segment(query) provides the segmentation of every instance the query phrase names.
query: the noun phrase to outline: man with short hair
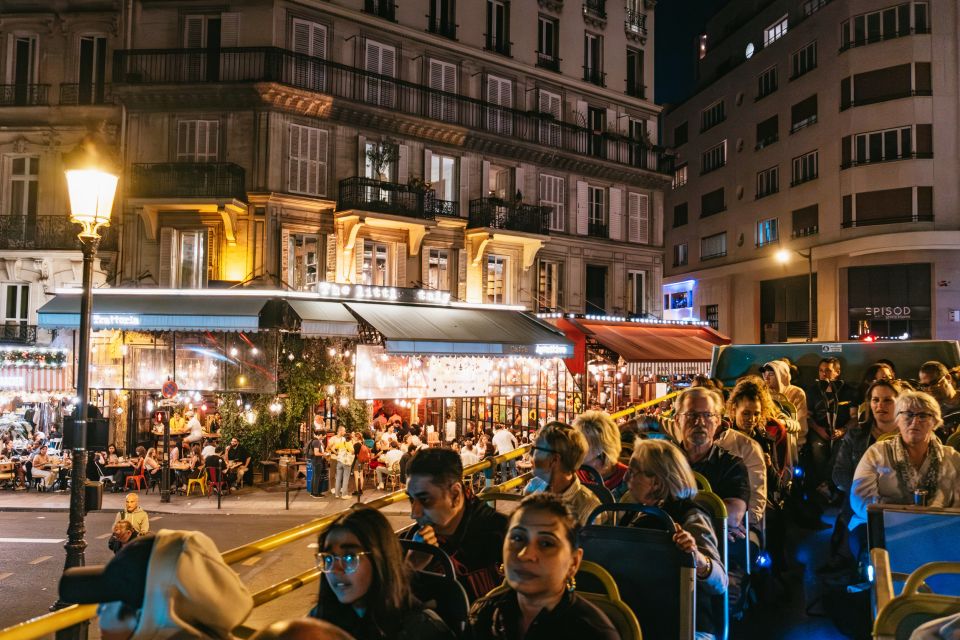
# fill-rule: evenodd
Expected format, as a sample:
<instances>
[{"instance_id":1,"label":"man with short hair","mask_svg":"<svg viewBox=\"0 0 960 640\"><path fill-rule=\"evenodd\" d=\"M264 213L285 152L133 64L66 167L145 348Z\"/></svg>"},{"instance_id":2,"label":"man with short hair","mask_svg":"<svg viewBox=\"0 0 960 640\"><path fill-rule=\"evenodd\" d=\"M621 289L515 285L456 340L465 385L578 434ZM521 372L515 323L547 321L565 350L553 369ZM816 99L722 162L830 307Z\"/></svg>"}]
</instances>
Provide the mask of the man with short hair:
<instances>
[{"instance_id":1,"label":"man with short hair","mask_svg":"<svg viewBox=\"0 0 960 640\"><path fill-rule=\"evenodd\" d=\"M960 397L949 371L946 366L937 361L929 361L920 366L918 377L919 388L933 397L940 406L943 419L945 424L938 429L938 435L944 438L948 437L957 427L957 418L949 419L950 414L956 414L960 408Z\"/></svg>"},{"instance_id":2,"label":"man with short hair","mask_svg":"<svg viewBox=\"0 0 960 640\"><path fill-rule=\"evenodd\" d=\"M225 454L228 476L233 485L239 489L243 479L250 465L251 457L249 453L240 444L238 438L232 437L226 449Z\"/></svg>"},{"instance_id":3,"label":"man with short hair","mask_svg":"<svg viewBox=\"0 0 960 640\"><path fill-rule=\"evenodd\" d=\"M380 460L383 464L375 469L375 478L378 490L385 490L385 476L389 476L390 471L394 464L398 464L403 455L399 443L395 440L390 440L389 449L381 456Z\"/></svg>"},{"instance_id":4,"label":"man with short hair","mask_svg":"<svg viewBox=\"0 0 960 640\"><path fill-rule=\"evenodd\" d=\"M310 495L315 498L320 498L325 496L325 490L327 469L326 462L324 455L324 439L322 430L315 430L311 439L307 444L306 449L306 457L307 461L311 466L311 478Z\"/></svg>"},{"instance_id":5,"label":"man with short hair","mask_svg":"<svg viewBox=\"0 0 960 640\"><path fill-rule=\"evenodd\" d=\"M124 545L135 539L139 535L129 520L119 520L113 526L112 533L108 541L108 548L113 551L115 555L121 550Z\"/></svg>"},{"instance_id":6,"label":"man with short hair","mask_svg":"<svg viewBox=\"0 0 960 640\"><path fill-rule=\"evenodd\" d=\"M119 511L115 517L114 524L121 521L129 521L139 536L149 532L149 520L148 515L139 505L138 493L128 493L125 499L125 509Z\"/></svg>"},{"instance_id":7,"label":"man with short hair","mask_svg":"<svg viewBox=\"0 0 960 640\"><path fill-rule=\"evenodd\" d=\"M509 519L480 500L469 491L463 481L463 468L459 456L450 449L431 448L419 452L412 458L408 467L407 493L415 526L404 533L404 537L439 547L449 555L453 563L458 580L464 588L471 602L484 595L503 581L498 569L502 562L502 549ZM409 560L421 570L430 564L429 559L415 553Z\"/></svg>"}]
</instances>

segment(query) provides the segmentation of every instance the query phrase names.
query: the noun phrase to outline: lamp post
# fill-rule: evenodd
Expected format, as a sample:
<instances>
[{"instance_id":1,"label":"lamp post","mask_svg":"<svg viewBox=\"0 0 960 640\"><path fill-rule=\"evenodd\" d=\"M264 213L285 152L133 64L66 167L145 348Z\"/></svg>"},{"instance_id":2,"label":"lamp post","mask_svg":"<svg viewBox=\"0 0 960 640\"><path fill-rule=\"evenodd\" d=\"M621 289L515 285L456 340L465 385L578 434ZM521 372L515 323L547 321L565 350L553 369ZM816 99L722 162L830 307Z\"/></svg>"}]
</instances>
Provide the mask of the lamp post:
<instances>
[{"instance_id":1,"label":"lamp post","mask_svg":"<svg viewBox=\"0 0 960 640\"><path fill-rule=\"evenodd\" d=\"M118 165L109 147L99 135L92 134L84 138L76 148L63 156L71 210L71 221L83 226L79 235L83 257L83 289L80 312L77 381L77 413L74 422L74 447L72 451L71 488L68 531L67 535L65 569L85 565L85 497L89 380L89 362L92 302L93 263L100 241L99 228L109 225L119 174Z\"/></svg>"},{"instance_id":2,"label":"lamp post","mask_svg":"<svg viewBox=\"0 0 960 640\"><path fill-rule=\"evenodd\" d=\"M813 306L814 308L813 272L812 247L805 251L794 249L793 250L783 249L779 250L775 255L778 262L785 264L790 261L792 252L807 260L808 264L808 319L807 342L813 342L814 331L813 326Z\"/></svg>"}]
</instances>

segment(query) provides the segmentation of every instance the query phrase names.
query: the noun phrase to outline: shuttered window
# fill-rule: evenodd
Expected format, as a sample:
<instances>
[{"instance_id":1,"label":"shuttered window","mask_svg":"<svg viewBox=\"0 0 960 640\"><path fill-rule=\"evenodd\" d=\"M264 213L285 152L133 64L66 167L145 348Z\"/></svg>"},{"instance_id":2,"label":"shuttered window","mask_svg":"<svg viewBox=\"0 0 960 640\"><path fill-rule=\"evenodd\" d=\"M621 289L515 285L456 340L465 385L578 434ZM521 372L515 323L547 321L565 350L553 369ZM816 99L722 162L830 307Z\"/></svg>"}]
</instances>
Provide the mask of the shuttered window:
<instances>
[{"instance_id":1,"label":"shuttered window","mask_svg":"<svg viewBox=\"0 0 960 640\"><path fill-rule=\"evenodd\" d=\"M487 75L486 80L486 89L485 93L487 105L487 129L492 132L507 135L512 135L512 125L513 89L511 80L493 75Z\"/></svg>"},{"instance_id":2,"label":"shuttered window","mask_svg":"<svg viewBox=\"0 0 960 640\"><path fill-rule=\"evenodd\" d=\"M393 107L395 102L395 83L387 78L396 78L396 50L393 46L387 45L371 40L365 40L365 70L374 74L378 74L386 78L373 77L367 77L365 90L366 102L384 107Z\"/></svg>"},{"instance_id":3,"label":"shuttered window","mask_svg":"<svg viewBox=\"0 0 960 640\"><path fill-rule=\"evenodd\" d=\"M539 125L539 135L541 144L553 146L560 146L561 142L561 130L559 122L561 121L561 98L559 94L542 89L538 90L538 113L549 114L551 118L542 119Z\"/></svg>"},{"instance_id":4,"label":"shuttered window","mask_svg":"<svg viewBox=\"0 0 960 640\"><path fill-rule=\"evenodd\" d=\"M539 205L551 207L550 220L550 229L554 231L565 231L565 208L566 192L565 181L563 177L546 174L541 174L539 186Z\"/></svg>"},{"instance_id":5,"label":"shuttered window","mask_svg":"<svg viewBox=\"0 0 960 640\"><path fill-rule=\"evenodd\" d=\"M177 124L177 148L176 161L181 162L217 162L219 153L219 120L179 120Z\"/></svg>"},{"instance_id":6,"label":"shuttered window","mask_svg":"<svg viewBox=\"0 0 960 640\"><path fill-rule=\"evenodd\" d=\"M634 193L628 193L628 241L643 244L649 244L650 240L650 223L649 196L646 194Z\"/></svg>"},{"instance_id":7,"label":"shuttered window","mask_svg":"<svg viewBox=\"0 0 960 640\"><path fill-rule=\"evenodd\" d=\"M711 192L701 195L701 218L709 217L726 210L724 189L720 188Z\"/></svg>"},{"instance_id":8,"label":"shuttered window","mask_svg":"<svg viewBox=\"0 0 960 640\"><path fill-rule=\"evenodd\" d=\"M809 206L792 211L792 233L793 237L804 237L818 233L818 204L814 204Z\"/></svg>"},{"instance_id":9,"label":"shuttered window","mask_svg":"<svg viewBox=\"0 0 960 640\"><path fill-rule=\"evenodd\" d=\"M293 59L293 79L296 86L318 91L324 91L325 87L326 69L325 63L327 44L327 29L325 25L295 18L292 23L292 48L294 52L302 55Z\"/></svg>"},{"instance_id":10,"label":"shuttered window","mask_svg":"<svg viewBox=\"0 0 960 640\"><path fill-rule=\"evenodd\" d=\"M328 131L294 124L289 124L288 170L288 188L289 192L313 195L325 195L327 191L327 171Z\"/></svg>"},{"instance_id":11,"label":"shuttered window","mask_svg":"<svg viewBox=\"0 0 960 640\"><path fill-rule=\"evenodd\" d=\"M430 89L435 90L430 92L430 117L434 119L449 122L456 122L456 99L451 96L444 95L438 92L457 94L457 66L451 63L431 58L428 63L428 80Z\"/></svg>"},{"instance_id":12,"label":"shuttered window","mask_svg":"<svg viewBox=\"0 0 960 640\"><path fill-rule=\"evenodd\" d=\"M757 124L756 129L756 149L761 149L774 143L778 140L778 116L775 115Z\"/></svg>"},{"instance_id":13,"label":"shuttered window","mask_svg":"<svg viewBox=\"0 0 960 640\"><path fill-rule=\"evenodd\" d=\"M818 106L817 95L815 94L791 106L791 133L816 122L818 117Z\"/></svg>"}]
</instances>

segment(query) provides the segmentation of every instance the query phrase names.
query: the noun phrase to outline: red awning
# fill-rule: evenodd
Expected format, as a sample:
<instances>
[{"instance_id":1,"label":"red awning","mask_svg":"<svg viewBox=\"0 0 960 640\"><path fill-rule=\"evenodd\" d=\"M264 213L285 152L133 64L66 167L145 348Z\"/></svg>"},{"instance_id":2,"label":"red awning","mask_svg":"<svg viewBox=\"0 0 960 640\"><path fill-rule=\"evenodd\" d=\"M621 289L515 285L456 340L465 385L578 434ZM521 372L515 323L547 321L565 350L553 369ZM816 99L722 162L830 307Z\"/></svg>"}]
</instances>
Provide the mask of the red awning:
<instances>
[{"instance_id":1,"label":"red awning","mask_svg":"<svg viewBox=\"0 0 960 640\"><path fill-rule=\"evenodd\" d=\"M690 325L649 326L631 322L607 322L581 319L576 321L588 336L620 355L627 362L674 362L711 361L713 346L729 344L730 340L709 327Z\"/></svg>"}]
</instances>

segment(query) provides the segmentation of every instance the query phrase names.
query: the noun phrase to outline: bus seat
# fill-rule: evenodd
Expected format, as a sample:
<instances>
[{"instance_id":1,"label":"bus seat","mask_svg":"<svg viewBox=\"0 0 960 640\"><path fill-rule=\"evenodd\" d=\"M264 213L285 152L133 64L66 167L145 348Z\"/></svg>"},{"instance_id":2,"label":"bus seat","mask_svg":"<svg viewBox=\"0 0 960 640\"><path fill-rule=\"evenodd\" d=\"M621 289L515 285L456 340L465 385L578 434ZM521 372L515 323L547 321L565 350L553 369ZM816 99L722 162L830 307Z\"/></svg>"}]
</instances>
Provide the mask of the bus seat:
<instances>
[{"instance_id":1,"label":"bus seat","mask_svg":"<svg viewBox=\"0 0 960 640\"><path fill-rule=\"evenodd\" d=\"M873 638L881 640L907 640L918 626L934 619L960 614L960 597L923 592L927 579L934 575L947 574L960 574L960 562L932 562L923 565L911 573L906 582L900 595L892 596L880 607L874 623ZM881 601L892 595L891 585L893 580L889 574L889 565L884 569L883 558L874 552L871 557L876 564L879 559L880 570L886 575L876 577L882 578L884 584L876 583L878 606Z\"/></svg>"},{"instance_id":2,"label":"bus seat","mask_svg":"<svg viewBox=\"0 0 960 640\"><path fill-rule=\"evenodd\" d=\"M600 584L604 590L601 594L578 589L578 594L600 608L607 616L616 628L621 638L625 640L642 640L642 633L637 618L631 609L621 600L618 587L612 576L599 565L588 561L582 561L577 576L578 583L586 581L588 576L591 583Z\"/></svg>"},{"instance_id":3,"label":"bus seat","mask_svg":"<svg viewBox=\"0 0 960 640\"><path fill-rule=\"evenodd\" d=\"M700 491L694 498L694 502L708 512L718 541L718 549L725 568L728 562L727 514L726 504L717 495L707 491ZM711 609L716 626L713 633L718 640L727 640L729 633L729 619L728 594L726 590L722 595L712 596Z\"/></svg>"},{"instance_id":4,"label":"bus seat","mask_svg":"<svg viewBox=\"0 0 960 640\"><path fill-rule=\"evenodd\" d=\"M454 566L449 556L440 548L422 542L400 539L403 551L427 554L433 558L429 564L429 570L413 571L411 575L411 587L414 594L426 607L434 610L437 614L458 637L465 636L469 607L468 596L462 585L457 581Z\"/></svg>"}]
</instances>

